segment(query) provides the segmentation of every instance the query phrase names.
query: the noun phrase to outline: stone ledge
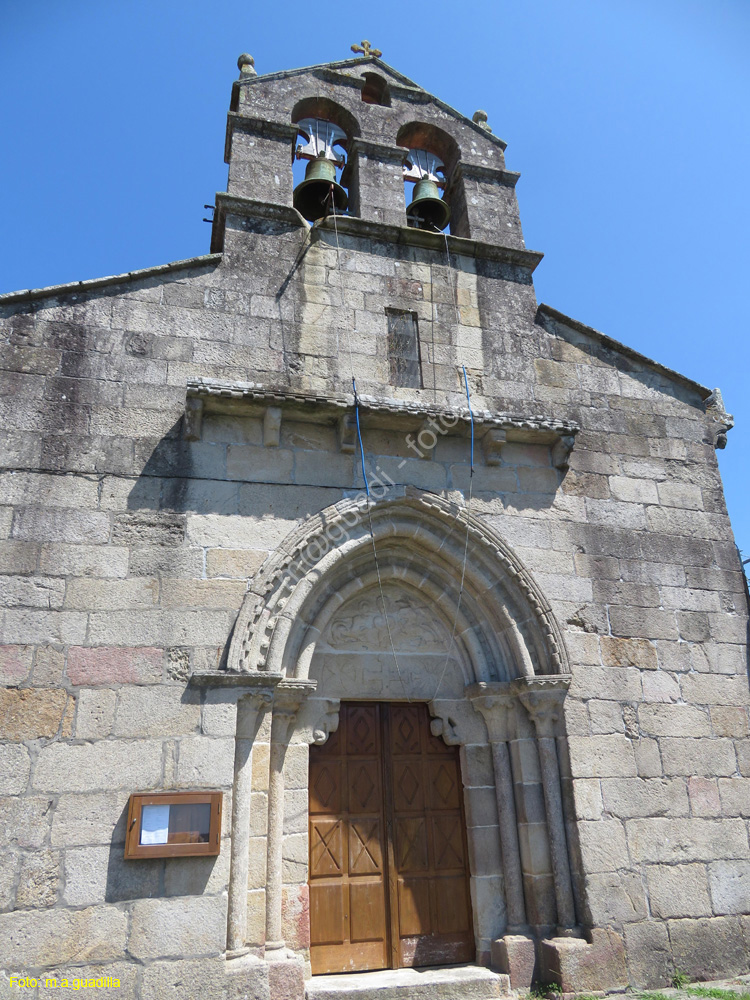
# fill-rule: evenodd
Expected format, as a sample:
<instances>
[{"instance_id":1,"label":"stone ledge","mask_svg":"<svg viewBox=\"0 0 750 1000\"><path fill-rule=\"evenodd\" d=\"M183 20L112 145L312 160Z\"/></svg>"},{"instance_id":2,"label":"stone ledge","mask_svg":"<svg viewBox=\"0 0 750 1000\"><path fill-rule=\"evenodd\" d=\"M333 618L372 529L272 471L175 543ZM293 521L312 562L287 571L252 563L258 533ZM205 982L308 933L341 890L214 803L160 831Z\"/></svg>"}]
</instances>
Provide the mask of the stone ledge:
<instances>
[{"instance_id":1,"label":"stone ledge","mask_svg":"<svg viewBox=\"0 0 750 1000\"><path fill-rule=\"evenodd\" d=\"M264 386L258 383L198 378L188 380L183 436L187 440L200 440L203 412L244 415L263 419L270 409L278 409L285 419L338 426L340 449L346 452L355 451L352 420L355 408L354 395L328 396ZM526 417L480 410L472 413L476 439L482 442L487 465L499 465L502 446L509 442L547 445L551 446L553 464L560 469L566 468L579 426L575 421L550 419L540 415ZM360 423L366 428L420 432L424 429L435 435L434 427L439 434L466 436L470 429L472 415L467 408L442 408L414 402L358 396Z\"/></svg>"},{"instance_id":2,"label":"stone ledge","mask_svg":"<svg viewBox=\"0 0 750 1000\"><path fill-rule=\"evenodd\" d=\"M315 976L306 983L305 1000L405 1000L491 1000L509 995L510 985L508 977L474 965L463 965L435 968L388 970L365 973Z\"/></svg>"}]
</instances>

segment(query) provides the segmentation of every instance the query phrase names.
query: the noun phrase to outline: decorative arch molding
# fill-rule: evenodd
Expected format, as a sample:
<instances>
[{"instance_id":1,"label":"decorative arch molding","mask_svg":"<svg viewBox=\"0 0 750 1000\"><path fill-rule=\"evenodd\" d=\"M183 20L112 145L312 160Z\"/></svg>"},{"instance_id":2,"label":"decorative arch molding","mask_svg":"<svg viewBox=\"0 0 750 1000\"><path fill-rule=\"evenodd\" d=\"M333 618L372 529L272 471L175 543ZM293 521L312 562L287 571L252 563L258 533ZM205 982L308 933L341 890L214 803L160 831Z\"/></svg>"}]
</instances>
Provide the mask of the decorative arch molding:
<instances>
[{"instance_id":1,"label":"decorative arch molding","mask_svg":"<svg viewBox=\"0 0 750 1000\"><path fill-rule=\"evenodd\" d=\"M395 582L427 597L446 623L457 619L455 642L466 684L512 680L516 678L570 673L563 635L546 598L514 552L492 529L462 507L434 495L406 487L374 503L348 498L312 516L290 534L253 577L236 623L228 655L228 671L238 673L265 671L305 679L318 641L335 612L356 593L378 584L372 534L383 584ZM466 565L460 603L458 598L466 550Z\"/></svg>"}]
</instances>

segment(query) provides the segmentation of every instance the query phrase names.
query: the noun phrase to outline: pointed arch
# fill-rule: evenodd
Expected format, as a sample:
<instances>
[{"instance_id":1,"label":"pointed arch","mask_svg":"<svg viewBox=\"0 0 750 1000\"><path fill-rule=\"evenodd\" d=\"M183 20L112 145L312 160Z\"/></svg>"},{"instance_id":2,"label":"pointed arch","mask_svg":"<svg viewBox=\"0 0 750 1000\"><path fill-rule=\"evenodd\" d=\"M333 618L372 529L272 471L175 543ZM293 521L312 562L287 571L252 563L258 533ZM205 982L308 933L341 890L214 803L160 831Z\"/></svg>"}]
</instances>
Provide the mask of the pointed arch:
<instances>
[{"instance_id":1,"label":"pointed arch","mask_svg":"<svg viewBox=\"0 0 750 1000\"><path fill-rule=\"evenodd\" d=\"M358 499L343 500L303 522L268 559L253 579L237 620L229 650L228 669L235 672L267 671L302 678L307 676L319 637L335 612L355 592L374 585L376 571L370 525L383 581L395 581L426 596L447 623L457 618L455 643L466 683L509 680L515 677L567 673L569 669L562 632L541 590L511 548L479 519L457 505L436 496L408 488L375 503ZM460 604L459 594L465 549L467 558Z\"/></svg>"}]
</instances>

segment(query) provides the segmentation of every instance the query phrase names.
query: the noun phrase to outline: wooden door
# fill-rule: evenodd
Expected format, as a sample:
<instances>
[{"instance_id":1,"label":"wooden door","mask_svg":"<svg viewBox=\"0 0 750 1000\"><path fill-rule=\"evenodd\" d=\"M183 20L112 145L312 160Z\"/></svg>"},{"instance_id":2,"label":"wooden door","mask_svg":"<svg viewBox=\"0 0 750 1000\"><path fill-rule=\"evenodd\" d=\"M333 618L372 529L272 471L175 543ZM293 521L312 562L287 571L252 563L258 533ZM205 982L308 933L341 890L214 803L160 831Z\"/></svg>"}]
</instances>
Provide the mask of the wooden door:
<instances>
[{"instance_id":1,"label":"wooden door","mask_svg":"<svg viewBox=\"0 0 750 1000\"><path fill-rule=\"evenodd\" d=\"M309 830L311 957L313 973L381 969L389 966L386 908L384 802L382 780L382 706L371 704L341 704L339 728L322 747L311 747L309 783L310 795Z\"/></svg>"},{"instance_id":2,"label":"wooden door","mask_svg":"<svg viewBox=\"0 0 750 1000\"><path fill-rule=\"evenodd\" d=\"M469 895L469 877L458 753L430 734L429 717L425 705L342 703L339 728L322 747L310 748L310 884L311 960L313 974L414 966L450 964L474 959L474 946Z\"/></svg>"}]
</instances>

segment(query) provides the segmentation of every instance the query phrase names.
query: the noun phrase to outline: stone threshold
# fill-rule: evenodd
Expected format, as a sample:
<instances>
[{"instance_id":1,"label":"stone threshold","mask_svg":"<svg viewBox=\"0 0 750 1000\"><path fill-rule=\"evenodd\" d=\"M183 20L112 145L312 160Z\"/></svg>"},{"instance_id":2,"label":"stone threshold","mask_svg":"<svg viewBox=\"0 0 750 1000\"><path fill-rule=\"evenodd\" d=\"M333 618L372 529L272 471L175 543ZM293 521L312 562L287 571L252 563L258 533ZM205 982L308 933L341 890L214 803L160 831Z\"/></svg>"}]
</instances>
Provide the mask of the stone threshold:
<instances>
[{"instance_id":1,"label":"stone threshold","mask_svg":"<svg viewBox=\"0 0 750 1000\"><path fill-rule=\"evenodd\" d=\"M456 965L438 967L405 969L315 976L306 983L306 1000L386 1000L419 1000L491 1000L510 996L510 981L507 975L498 974L478 965Z\"/></svg>"}]
</instances>

